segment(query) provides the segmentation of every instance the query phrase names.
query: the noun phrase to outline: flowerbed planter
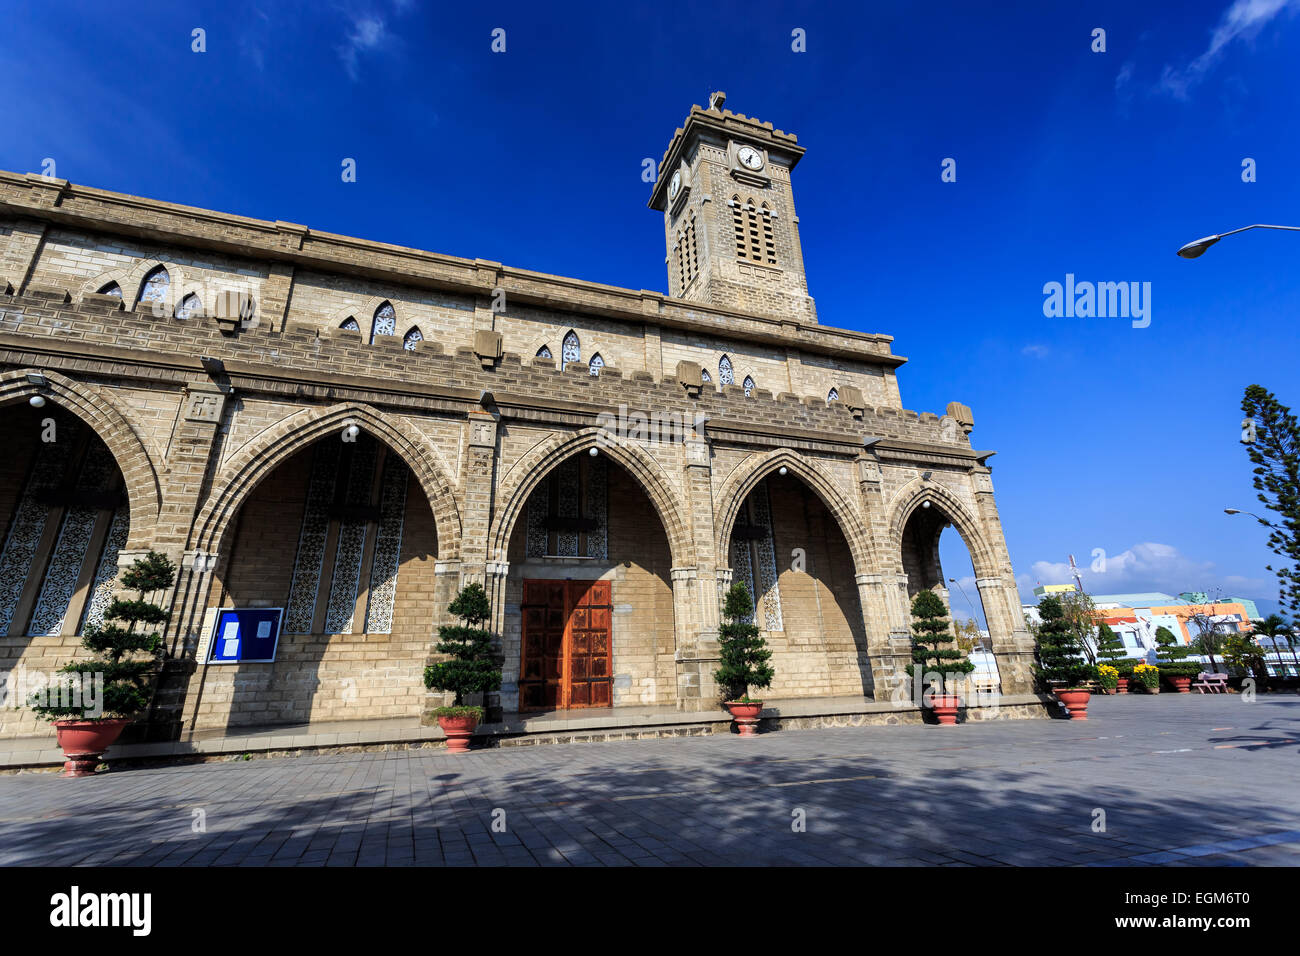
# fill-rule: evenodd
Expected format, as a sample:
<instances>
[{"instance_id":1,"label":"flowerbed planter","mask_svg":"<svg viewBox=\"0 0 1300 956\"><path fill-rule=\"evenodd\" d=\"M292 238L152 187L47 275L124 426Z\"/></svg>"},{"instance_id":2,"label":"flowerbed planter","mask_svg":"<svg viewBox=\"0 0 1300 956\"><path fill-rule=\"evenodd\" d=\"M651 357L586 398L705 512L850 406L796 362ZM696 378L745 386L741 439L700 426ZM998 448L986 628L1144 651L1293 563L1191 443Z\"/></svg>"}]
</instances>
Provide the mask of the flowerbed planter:
<instances>
[{"instance_id":1,"label":"flowerbed planter","mask_svg":"<svg viewBox=\"0 0 1300 956\"><path fill-rule=\"evenodd\" d=\"M1126 677L1121 677L1117 679L1115 691L1116 694L1129 694L1129 679Z\"/></svg>"},{"instance_id":2,"label":"flowerbed planter","mask_svg":"<svg viewBox=\"0 0 1300 956\"><path fill-rule=\"evenodd\" d=\"M1169 678L1169 682L1177 693L1190 693L1192 678L1190 677L1177 676Z\"/></svg>"},{"instance_id":3,"label":"flowerbed planter","mask_svg":"<svg viewBox=\"0 0 1300 956\"><path fill-rule=\"evenodd\" d=\"M128 718L83 720L65 719L54 721L58 746L63 750L66 760L61 777L82 777L94 775L103 755L119 737L126 726L132 721Z\"/></svg>"},{"instance_id":4,"label":"flowerbed planter","mask_svg":"<svg viewBox=\"0 0 1300 956\"><path fill-rule=\"evenodd\" d=\"M447 739L447 752L452 753L464 753L469 752L472 735L479 722L479 717L475 714L459 714L461 715L438 716L438 722Z\"/></svg>"},{"instance_id":5,"label":"flowerbed planter","mask_svg":"<svg viewBox=\"0 0 1300 956\"><path fill-rule=\"evenodd\" d=\"M932 708L937 720L940 725L953 726L957 725L957 716L960 704L957 695L943 694L935 694L932 699Z\"/></svg>"},{"instance_id":6,"label":"flowerbed planter","mask_svg":"<svg viewBox=\"0 0 1300 956\"><path fill-rule=\"evenodd\" d=\"M1056 689L1053 694L1065 705L1071 720L1087 720L1087 709L1091 694L1089 690L1072 689Z\"/></svg>"},{"instance_id":7,"label":"flowerbed planter","mask_svg":"<svg viewBox=\"0 0 1300 956\"><path fill-rule=\"evenodd\" d=\"M735 721L740 736L756 736L759 717L763 706L763 701L751 701L747 702L735 701L728 701L725 705Z\"/></svg>"}]
</instances>

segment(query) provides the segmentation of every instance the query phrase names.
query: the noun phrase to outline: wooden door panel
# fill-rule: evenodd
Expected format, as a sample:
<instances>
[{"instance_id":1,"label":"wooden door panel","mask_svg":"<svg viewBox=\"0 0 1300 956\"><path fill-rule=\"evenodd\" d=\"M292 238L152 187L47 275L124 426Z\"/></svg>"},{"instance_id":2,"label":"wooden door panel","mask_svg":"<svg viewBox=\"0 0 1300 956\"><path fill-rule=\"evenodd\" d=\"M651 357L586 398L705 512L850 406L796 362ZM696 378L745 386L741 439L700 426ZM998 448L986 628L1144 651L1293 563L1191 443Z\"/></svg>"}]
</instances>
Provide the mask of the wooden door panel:
<instances>
[{"instance_id":1,"label":"wooden door panel","mask_svg":"<svg viewBox=\"0 0 1300 956\"><path fill-rule=\"evenodd\" d=\"M524 581L524 600L521 607L522 637L520 680L520 708L530 710L542 710L612 706L612 584L606 581L545 581Z\"/></svg>"}]
</instances>

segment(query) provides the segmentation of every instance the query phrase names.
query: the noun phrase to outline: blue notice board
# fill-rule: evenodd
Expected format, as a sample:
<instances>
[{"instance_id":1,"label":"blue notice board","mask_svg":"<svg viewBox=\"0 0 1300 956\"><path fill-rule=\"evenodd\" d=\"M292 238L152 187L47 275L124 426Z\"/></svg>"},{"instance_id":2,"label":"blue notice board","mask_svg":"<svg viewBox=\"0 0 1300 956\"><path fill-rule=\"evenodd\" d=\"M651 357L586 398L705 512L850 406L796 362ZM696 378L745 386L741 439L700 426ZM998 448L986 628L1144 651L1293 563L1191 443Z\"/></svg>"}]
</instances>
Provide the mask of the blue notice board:
<instances>
[{"instance_id":1,"label":"blue notice board","mask_svg":"<svg viewBox=\"0 0 1300 956\"><path fill-rule=\"evenodd\" d=\"M211 644L210 663L274 662L275 658L283 608L235 608L220 610L217 615Z\"/></svg>"}]
</instances>

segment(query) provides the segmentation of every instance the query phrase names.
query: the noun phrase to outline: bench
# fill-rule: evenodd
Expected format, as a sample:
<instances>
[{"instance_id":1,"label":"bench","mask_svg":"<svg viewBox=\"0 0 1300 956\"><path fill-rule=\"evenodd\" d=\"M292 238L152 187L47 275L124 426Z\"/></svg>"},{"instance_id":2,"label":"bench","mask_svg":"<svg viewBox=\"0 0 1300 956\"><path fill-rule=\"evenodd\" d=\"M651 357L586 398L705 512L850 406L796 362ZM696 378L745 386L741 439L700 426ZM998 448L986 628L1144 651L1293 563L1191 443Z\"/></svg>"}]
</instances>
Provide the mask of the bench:
<instances>
[{"instance_id":1,"label":"bench","mask_svg":"<svg viewBox=\"0 0 1300 956\"><path fill-rule=\"evenodd\" d=\"M1226 693L1227 687L1228 675L1223 673L1216 673L1202 672L1197 675L1197 680L1192 685L1201 693Z\"/></svg>"}]
</instances>

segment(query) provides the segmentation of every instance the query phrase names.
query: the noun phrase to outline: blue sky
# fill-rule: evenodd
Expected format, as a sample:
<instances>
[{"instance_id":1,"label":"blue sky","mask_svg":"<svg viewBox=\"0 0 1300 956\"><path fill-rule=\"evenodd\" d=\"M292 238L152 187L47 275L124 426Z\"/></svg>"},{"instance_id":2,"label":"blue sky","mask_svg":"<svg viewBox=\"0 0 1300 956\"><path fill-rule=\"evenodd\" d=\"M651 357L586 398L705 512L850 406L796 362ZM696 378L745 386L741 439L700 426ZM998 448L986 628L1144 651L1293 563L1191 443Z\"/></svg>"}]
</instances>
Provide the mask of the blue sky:
<instances>
[{"instance_id":1,"label":"blue sky","mask_svg":"<svg viewBox=\"0 0 1300 956\"><path fill-rule=\"evenodd\" d=\"M1299 224L1300 0L1141 3L855 4L790 4L434 5L378 0L371 3L62 4L57 17L41 7L10 10L0 94L10 134L0 139L0 168L37 172L52 157L57 176L99 187L635 288L666 289L660 217L648 209L641 160L659 156L691 105L724 88L730 107L797 134L808 151L794 177L810 289L824 324L894 334L905 407L938 412L955 399L975 409L974 445L999 450L991 465L1013 563L1026 596L1035 582L1063 582L1066 554L1076 554L1090 591L1217 589L1267 600L1276 596L1263 527L1222 513L1225 505L1256 510L1248 462L1237 440L1243 387L1258 381L1295 406L1300 236L1256 231L1228 239L1194 262L1173 255L1183 242L1257 221ZM1043 285L1070 274L1087 281L1151 282L1151 326L1138 330L1125 318L1045 318ZM943 549L951 576L969 575L969 563L949 531ZM957 182L940 182L940 162L956 159ZM343 158L357 160L357 182L341 182ZM1106 573L1088 571L1096 548L1107 553ZM489 50L496 27L506 29L506 53ZM191 52L193 29L206 30L206 53ZM1093 29L1106 30L1106 52L1091 52ZM807 52L791 51L793 29L806 31ZM1242 182L1243 159L1255 160L1257 181Z\"/></svg>"}]
</instances>

